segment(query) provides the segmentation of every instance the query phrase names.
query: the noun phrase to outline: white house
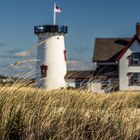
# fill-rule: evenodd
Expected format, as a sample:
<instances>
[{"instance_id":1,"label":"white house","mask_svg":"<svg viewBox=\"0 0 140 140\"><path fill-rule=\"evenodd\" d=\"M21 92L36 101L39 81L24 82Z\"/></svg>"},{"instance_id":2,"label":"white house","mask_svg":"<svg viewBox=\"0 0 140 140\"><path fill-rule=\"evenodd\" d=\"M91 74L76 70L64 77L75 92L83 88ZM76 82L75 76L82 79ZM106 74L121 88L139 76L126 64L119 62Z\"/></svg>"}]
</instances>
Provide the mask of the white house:
<instances>
[{"instance_id":1,"label":"white house","mask_svg":"<svg viewBox=\"0 0 140 140\"><path fill-rule=\"evenodd\" d=\"M140 23L136 23L136 33L134 37L126 38L96 38L95 43L93 54L93 62L96 63L96 68L94 72L89 72L88 77L83 70L83 72L73 72L71 71L72 76L68 76L69 73L70 75L70 71L66 76L67 82L69 86L76 87L80 88L79 87L83 86L82 82L83 83L85 88L93 92L100 92L98 93L106 92L110 92L120 90L140 90ZM78 75L75 78L74 75Z\"/></svg>"},{"instance_id":2,"label":"white house","mask_svg":"<svg viewBox=\"0 0 140 140\"><path fill-rule=\"evenodd\" d=\"M140 90L140 23L136 23L136 34L131 38L97 38L95 42L95 45L93 57L93 62L97 62L97 67L95 72L94 75L99 80L98 85L102 85L99 91L107 92L119 90ZM92 90L97 92L97 88L95 88ZM95 84L92 86L96 87ZM96 85L98 84L95 81Z\"/></svg>"}]
</instances>

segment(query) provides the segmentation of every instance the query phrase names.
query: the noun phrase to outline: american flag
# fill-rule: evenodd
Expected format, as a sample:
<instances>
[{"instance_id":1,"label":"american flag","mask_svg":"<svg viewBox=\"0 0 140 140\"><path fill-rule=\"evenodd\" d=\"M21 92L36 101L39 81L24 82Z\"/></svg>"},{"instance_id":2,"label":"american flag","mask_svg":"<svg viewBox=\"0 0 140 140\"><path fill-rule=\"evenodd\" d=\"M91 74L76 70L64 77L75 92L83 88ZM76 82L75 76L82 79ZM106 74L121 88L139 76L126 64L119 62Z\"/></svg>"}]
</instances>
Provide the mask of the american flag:
<instances>
[{"instance_id":1,"label":"american flag","mask_svg":"<svg viewBox=\"0 0 140 140\"><path fill-rule=\"evenodd\" d=\"M55 12L60 13L61 13L61 8L57 6L56 6L54 10Z\"/></svg>"}]
</instances>

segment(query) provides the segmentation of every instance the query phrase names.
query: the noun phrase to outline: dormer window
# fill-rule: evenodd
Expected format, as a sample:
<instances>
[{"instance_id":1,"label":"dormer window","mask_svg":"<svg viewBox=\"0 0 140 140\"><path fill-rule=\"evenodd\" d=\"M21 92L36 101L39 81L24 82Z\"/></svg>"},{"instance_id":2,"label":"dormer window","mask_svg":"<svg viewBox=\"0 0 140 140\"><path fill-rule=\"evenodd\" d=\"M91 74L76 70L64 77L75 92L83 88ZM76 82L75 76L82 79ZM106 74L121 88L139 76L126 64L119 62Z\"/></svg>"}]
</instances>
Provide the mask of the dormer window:
<instances>
[{"instance_id":1,"label":"dormer window","mask_svg":"<svg viewBox=\"0 0 140 140\"><path fill-rule=\"evenodd\" d=\"M140 66L140 53L132 53L132 54L129 58L129 65L132 66Z\"/></svg>"}]
</instances>

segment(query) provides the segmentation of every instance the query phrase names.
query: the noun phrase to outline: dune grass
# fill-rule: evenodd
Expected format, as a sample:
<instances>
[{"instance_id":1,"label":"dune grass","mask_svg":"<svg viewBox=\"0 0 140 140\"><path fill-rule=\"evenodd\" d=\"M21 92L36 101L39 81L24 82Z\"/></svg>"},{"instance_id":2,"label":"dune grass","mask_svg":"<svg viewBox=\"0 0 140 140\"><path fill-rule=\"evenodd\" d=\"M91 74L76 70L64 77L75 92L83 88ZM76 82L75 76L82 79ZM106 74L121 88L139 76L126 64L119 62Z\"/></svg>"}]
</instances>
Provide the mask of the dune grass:
<instances>
[{"instance_id":1,"label":"dune grass","mask_svg":"<svg viewBox=\"0 0 140 140\"><path fill-rule=\"evenodd\" d=\"M0 140L136 140L140 138L140 92L124 92L109 94L94 94L83 90L79 91L75 90L65 90L67 89L52 91L48 91L30 87L26 86L26 87L19 85L14 85L9 87L5 86L1 87L0 92Z\"/></svg>"}]
</instances>

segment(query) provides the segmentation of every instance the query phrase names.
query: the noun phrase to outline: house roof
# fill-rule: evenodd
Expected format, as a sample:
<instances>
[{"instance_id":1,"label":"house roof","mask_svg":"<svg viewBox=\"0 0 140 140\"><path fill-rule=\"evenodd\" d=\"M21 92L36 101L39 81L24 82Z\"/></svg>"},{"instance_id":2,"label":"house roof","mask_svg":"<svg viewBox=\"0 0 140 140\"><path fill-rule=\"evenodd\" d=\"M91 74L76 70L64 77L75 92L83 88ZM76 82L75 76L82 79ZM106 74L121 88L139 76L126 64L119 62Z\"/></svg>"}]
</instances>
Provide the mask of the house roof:
<instances>
[{"instance_id":1,"label":"house roof","mask_svg":"<svg viewBox=\"0 0 140 140\"><path fill-rule=\"evenodd\" d=\"M106 61L111 62L115 62L118 57L123 49L131 42L132 38L96 38L94 51L93 56L93 62L97 62L96 61L100 62L104 62Z\"/></svg>"},{"instance_id":2,"label":"house roof","mask_svg":"<svg viewBox=\"0 0 140 140\"><path fill-rule=\"evenodd\" d=\"M70 79L89 79L93 77L93 75L94 71L68 71L65 77L65 78Z\"/></svg>"},{"instance_id":3,"label":"house roof","mask_svg":"<svg viewBox=\"0 0 140 140\"><path fill-rule=\"evenodd\" d=\"M119 61L120 59L128 49L130 46L131 48L131 46L134 42L136 39L140 45L140 40L137 36L136 34L131 40L127 46L120 52L116 59L116 61Z\"/></svg>"}]
</instances>

